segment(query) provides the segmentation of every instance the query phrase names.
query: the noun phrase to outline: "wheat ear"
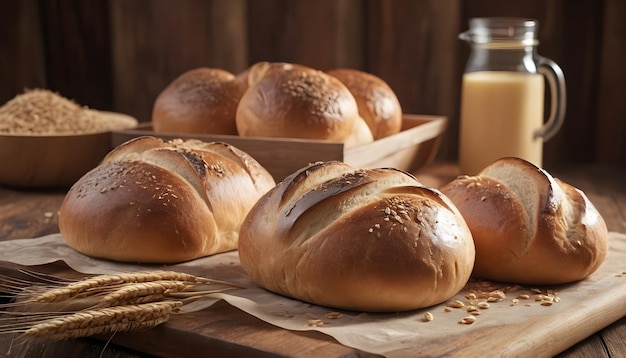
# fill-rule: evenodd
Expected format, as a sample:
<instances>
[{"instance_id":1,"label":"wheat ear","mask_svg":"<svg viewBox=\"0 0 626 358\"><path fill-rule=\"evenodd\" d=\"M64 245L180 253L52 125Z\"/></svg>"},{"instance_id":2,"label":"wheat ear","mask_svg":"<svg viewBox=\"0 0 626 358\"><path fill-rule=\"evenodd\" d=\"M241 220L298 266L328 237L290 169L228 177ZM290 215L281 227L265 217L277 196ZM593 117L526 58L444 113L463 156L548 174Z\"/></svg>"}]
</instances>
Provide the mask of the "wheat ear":
<instances>
[{"instance_id":1,"label":"wheat ear","mask_svg":"<svg viewBox=\"0 0 626 358\"><path fill-rule=\"evenodd\" d=\"M123 274L118 274L100 275L69 284L63 287L51 289L28 299L27 302L57 302L84 295L87 291L91 294L110 289L111 286L129 283L140 283L154 281L180 281L188 283L206 283L223 285L241 288L243 287L221 281L213 280L175 271L148 271Z\"/></svg>"},{"instance_id":2,"label":"wheat ear","mask_svg":"<svg viewBox=\"0 0 626 358\"><path fill-rule=\"evenodd\" d=\"M102 308L127 304L136 304L152 302L168 297L171 293L183 291L195 285L179 281L153 281L151 282L132 283L122 286L116 290L105 295L98 302L98 307Z\"/></svg>"},{"instance_id":3,"label":"wheat ear","mask_svg":"<svg viewBox=\"0 0 626 358\"><path fill-rule=\"evenodd\" d=\"M23 333L20 338L26 340L39 338L54 339L59 340L97 335L115 332L126 332L152 328L169 320L171 313L179 310L182 305L181 301L163 301L143 304L119 306L93 310L82 311L65 316L51 319L34 325Z\"/></svg>"}]
</instances>

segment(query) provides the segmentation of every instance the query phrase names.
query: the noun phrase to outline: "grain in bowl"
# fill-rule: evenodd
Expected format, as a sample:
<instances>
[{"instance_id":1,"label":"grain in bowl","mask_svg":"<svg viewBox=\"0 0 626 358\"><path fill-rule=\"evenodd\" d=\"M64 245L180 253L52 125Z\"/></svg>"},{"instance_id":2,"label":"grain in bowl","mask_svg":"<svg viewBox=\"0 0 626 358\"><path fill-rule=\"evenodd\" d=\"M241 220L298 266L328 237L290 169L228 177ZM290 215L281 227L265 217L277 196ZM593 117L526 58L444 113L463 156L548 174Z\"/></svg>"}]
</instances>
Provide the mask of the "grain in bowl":
<instances>
[{"instance_id":1,"label":"grain in bowl","mask_svg":"<svg viewBox=\"0 0 626 358\"><path fill-rule=\"evenodd\" d=\"M44 89L32 89L18 95L0 107L0 162L2 166L0 172L0 185L5 186L25 188L67 187L95 166L111 150L111 131L136 127L138 122L134 117L119 113L100 111L83 106L54 92Z\"/></svg>"}]
</instances>

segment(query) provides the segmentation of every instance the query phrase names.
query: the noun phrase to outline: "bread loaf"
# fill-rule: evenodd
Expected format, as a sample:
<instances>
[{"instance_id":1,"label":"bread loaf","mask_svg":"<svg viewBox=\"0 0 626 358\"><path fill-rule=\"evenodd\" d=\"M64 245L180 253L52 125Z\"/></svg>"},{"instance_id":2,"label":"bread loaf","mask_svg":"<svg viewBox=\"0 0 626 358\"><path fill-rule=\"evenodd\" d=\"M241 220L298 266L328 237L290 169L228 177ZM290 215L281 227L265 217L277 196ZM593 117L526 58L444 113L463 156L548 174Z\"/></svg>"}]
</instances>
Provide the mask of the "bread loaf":
<instances>
[{"instance_id":1,"label":"bread loaf","mask_svg":"<svg viewBox=\"0 0 626 358\"><path fill-rule=\"evenodd\" d=\"M350 91L356 100L360 116L364 119L371 131L374 139L379 139L400 132L402 125L402 109L399 101L395 93L385 81L378 77L372 74L354 69L341 68L326 72L340 80Z\"/></svg>"},{"instance_id":2,"label":"bread loaf","mask_svg":"<svg viewBox=\"0 0 626 358\"><path fill-rule=\"evenodd\" d=\"M476 260L473 276L494 280L526 284L558 284L581 280L595 271L604 260L608 250L607 229L604 220L583 192L553 177L547 172L522 159L516 158L502 158L487 167L476 176L462 176L441 188L442 192L451 199L464 217L472 233L476 247Z\"/></svg>"},{"instance_id":3,"label":"bread loaf","mask_svg":"<svg viewBox=\"0 0 626 358\"><path fill-rule=\"evenodd\" d=\"M374 138L363 134L363 125L354 123L364 120L359 115L356 101L348 89L337 79L323 72L302 65L281 63L260 63L251 67L247 75L249 87L242 97L237 108L236 119L237 131L240 136L277 137L327 140L345 142L352 136L351 145L361 144L364 140L371 142Z\"/></svg>"},{"instance_id":4,"label":"bread loaf","mask_svg":"<svg viewBox=\"0 0 626 358\"><path fill-rule=\"evenodd\" d=\"M275 185L273 177L249 155L228 144L175 140L168 142L152 137L141 137L126 142L110 152L99 165L76 182L68 192L60 208L59 217L60 232L69 246L86 255L113 260L148 263L175 263L217 253L236 249L240 226L249 210L259 197Z\"/></svg>"},{"instance_id":5,"label":"bread loaf","mask_svg":"<svg viewBox=\"0 0 626 358\"><path fill-rule=\"evenodd\" d=\"M243 94L246 90L254 85L262 79L268 72L273 71L289 70L295 66L299 66L299 65L281 62L272 62L262 61L253 64L248 68L237 74L234 81L237 83Z\"/></svg>"},{"instance_id":6,"label":"bread loaf","mask_svg":"<svg viewBox=\"0 0 626 358\"><path fill-rule=\"evenodd\" d=\"M235 82L235 76L230 72L220 69L203 67L190 70L180 75L161 92L155 101L152 114L152 123L154 131L158 133L222 134L227 135L237 135L235 120L236 108L245 88L241 87L239 83Z\"/></svg>"},{"instance_id":7,"label":"bread loaf","mask_svg":"<svg viewBox=\"0 0 626 358\"><path fill-rule=\"evenodd\" d=\"M239 254L241 265L256 283L268 290L316 304L351 310L381 312L417 309L445 301L462 289L470 276L474 261L474 247L469 229L453 204L437 190L425 187L411 175L395 169L358 170L338 161L312 164L292 174L261 198L249 213L240 231Z\"/></svg>"}]
</instances>

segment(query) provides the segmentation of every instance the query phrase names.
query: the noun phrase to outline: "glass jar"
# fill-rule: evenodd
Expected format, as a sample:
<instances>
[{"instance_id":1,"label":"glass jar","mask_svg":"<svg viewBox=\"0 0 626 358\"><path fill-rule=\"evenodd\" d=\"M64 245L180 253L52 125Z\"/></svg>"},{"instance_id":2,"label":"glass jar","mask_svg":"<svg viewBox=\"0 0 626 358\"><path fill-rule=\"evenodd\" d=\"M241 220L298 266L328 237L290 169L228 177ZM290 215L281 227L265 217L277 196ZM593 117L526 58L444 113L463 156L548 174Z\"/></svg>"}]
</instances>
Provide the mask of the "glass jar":
<instances>
[{"instance_id":1,"label":"glass jar","mask_svg":"<svg viewBox=\"0 0 626 358\"><path fill-rule=\"evenodd\" d=\"M537 44L537 20L514 18L474 18L469 21L470 29L458 36L470 44L471 51L463 76L460 119L459 166L463 174L474 175L496 159L510 156L522 158L542 167L543 143L557 133L564 120L566 101L565 79L561 68L551 60L538 55L536 50ZM549 85L551 104L548 121L544 117L544 88L546 80Z\"/></svg>"}]
</instances>

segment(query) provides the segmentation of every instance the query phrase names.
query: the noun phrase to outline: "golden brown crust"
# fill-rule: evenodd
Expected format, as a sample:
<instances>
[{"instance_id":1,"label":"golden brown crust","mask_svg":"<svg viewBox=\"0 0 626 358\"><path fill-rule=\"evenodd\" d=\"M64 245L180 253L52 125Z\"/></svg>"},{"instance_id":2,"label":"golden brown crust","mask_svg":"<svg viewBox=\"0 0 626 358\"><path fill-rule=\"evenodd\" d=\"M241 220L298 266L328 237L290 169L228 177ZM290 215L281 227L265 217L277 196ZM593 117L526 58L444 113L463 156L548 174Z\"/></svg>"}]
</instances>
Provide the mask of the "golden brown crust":
<instances>
[{"instance_id":1,"label":"golden brown crust","mask_svg":"<svg viewBox=\"0 0 626 358\"><path fill-rule=\"evenodd\" d=\"M373 135L369 127L363 118L357 117L354 124L354 127L350 136L346 139L344 143L346 148L351 148L370 143L374 141Z\"/></svg>"},{"instance_id":2,"label":"golden brown crust","mask_svg":"<svg viewBox=\"0 0 626 358\"><path fill-rule=\"evenodd\" d=\"M239 83L234 82L235 76L231 73L221 69L203 67L190 70L182 74L169 84L159 95L155 101L152 114L152 124L155 132L164 133L191 133L236 135L235 114L238 103L243 93Z\"/></svg>"},{"instance_id":3,"label":"golden brown crust","mask_svg":"<svg viewBox=\"0 0 626 358\"><path fill-rule=\"evenodd\" d=\"M113 162L90 171L68 195L60 211L60 226L63 237L69 246L88 256L124 261L145 262L175 262L188 260L204 249L196 231L198 227L215 228L215 223L208 208L195 190L184 182L181 177L159 167L139 162Z\"/></svg>"},{"instance_id":4,"label":"golden brown crust","mask_svg":"<svg viewBox=\"0 0 626 358\"><path fill-rule=\"evenodd\" d=\"M60 209L59 222L61 233L68 245L87 255L115 260L154 263L173 263L236 249L240 225L257 199L275 184L270 174L248 155L227 144L177 140L165 142L153 137L142 137L130 141L113 150L100 165L77 181L67 194Z\"/></svg>"},{"instance_id":5,"label":"golden brown crust","mask_svg":"<svg viewBox=\"0 0 626 358\"><path fill-rule=\"evenodd\" d=\"M459 213L449 200L433 189L423 187L412 175L392 169L355 170L342 162L315 163L291 175L260 199L248 216L240 232L239 256L242 266L255 282L268 290L317 304L338 308L365 311L396 311L416 309L442 302L457 293L467 283L474 261L474 248L470 232Z\"/></svg>"},{"instance_id":6,"label":"golden brown crust","mask_svg":"<svg viewBox=\"0 0 626 358\"><path fill-rule=\"evenodd\" d=\"M258 82L266 75L273 71L282 71L291 69L295 67L306 68L306 67L300 65L282 62L273 62L261 61L254 64L236 75L235 80L244 91L253 86Z\"/></svg>"},{"instance_id":7,"label":"golden brown crust","mask_svg":"<svg viewBox=\"0 0 626 358\"><path fill-rule=\"evenodd\" d=\"M395 93L385 81L378 77L372 74L358 70L341 68L326 72L340 80L350 91L356 99L360 116L365 120L373 134L374 139L378 139L400 132L402 125L402 109L399 101Z\"/></svg>"},{"instance_id":8,"label":"golden brown crust","mask_svg":"<svg viewBox=\"0 0 626 358\"><path fill-rule=\"evenodd\" d=\"M581 191L554 178L548 173L523 160L516 158L503 158L489 166L476 176L470 177L466 176L460 177L441 188L442 192L452 200L464 217L473 235L476 246L476 261L473 275L487 279L529 284L555 284L571 282L583 279L595 271L604 260L608 247L606 226L601 216Z\"/></svg>"},{"instance_id":9,"label":"golden brown crust","mask_svg":"<svg viewBox=\"0 0 626 358\"><path fill-rule=\"evenodd\" d=\"M345 86L337 79L322 72L305 66L292 64L275 64L261 70L262 74L254 76L259 78L246 91L238 105L236 119L238 133L242 136L280 137L345 141L351 134L356 120L359 116L355 99Z\"/></svg>"}]
</instances>

